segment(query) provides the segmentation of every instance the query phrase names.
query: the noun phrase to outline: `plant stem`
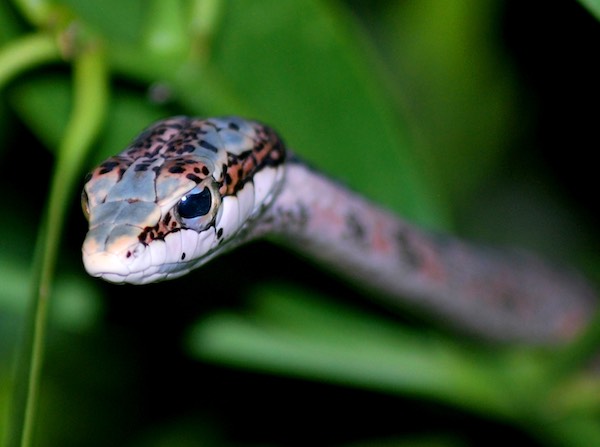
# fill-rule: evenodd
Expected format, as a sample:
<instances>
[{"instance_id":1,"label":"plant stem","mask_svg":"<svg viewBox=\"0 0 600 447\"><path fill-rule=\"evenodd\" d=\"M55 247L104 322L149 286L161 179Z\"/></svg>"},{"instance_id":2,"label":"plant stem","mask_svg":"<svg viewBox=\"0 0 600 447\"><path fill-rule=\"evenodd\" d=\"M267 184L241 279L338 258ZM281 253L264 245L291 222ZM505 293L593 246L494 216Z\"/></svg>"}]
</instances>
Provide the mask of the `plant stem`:
<instances>
[{"instance_id":1,"label":"plant stem","mask_svg":"<svg viewBox=\"0 0 600 447\"><path fill-rule=\"evenodd\" d=\"M13 4L30 23L40 26L47 22L51 14L54 5L48 0L13 0Z\"/></svg>"},{"instance_id":2,"label":"plant stem","mask_svg":"<svg viewBox=\"0 0 600 447\"><path fill-rule=\"evenodd\" d=\"M20 369L16 379L23 381L26 385L17 386L13 403L13 417L8 446L29 447L32 443L39 392L48 314L48 307L56 263L60 239L70 195L81 169L83 161L102 124L107 100L107 75L104 54L100 47L92 44L87 46L74 60L74 103L69 122L59 149L44 220L39 233L36 249L32 287L32 303L29 315L26 336L22 348Z\"/></svg>"},{"instance_id":3,"label":"plant stem","mask_svg":"<svg viewBox=\"0 0 600 447\"><path fill-rule=\"evenodd\" d=\"M4 86L9 80L19 73L48 62L60 60L60 51L56 40L53 36L43 33L38 33L27 36L11 42L4 46L0 51L0 88Z\"/></svg>"}]
</instances>

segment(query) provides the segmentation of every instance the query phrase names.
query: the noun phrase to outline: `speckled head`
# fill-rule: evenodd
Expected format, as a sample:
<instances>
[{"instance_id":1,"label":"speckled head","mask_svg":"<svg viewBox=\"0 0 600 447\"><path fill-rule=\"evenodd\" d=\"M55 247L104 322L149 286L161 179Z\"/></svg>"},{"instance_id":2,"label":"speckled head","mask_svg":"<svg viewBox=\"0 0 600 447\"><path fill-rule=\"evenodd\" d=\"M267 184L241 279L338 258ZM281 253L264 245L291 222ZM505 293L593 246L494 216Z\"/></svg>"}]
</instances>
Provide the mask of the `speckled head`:
<instances>
[{"instance_id":1,"label":"speckled head","mask_svg":"<svg viewBox=\"0 0 600 447\"><path fill-rule=\"evenodd\" d=\"M259 123L235 117L199 119L180 116L162 120L150 126L123 152L106 160L87 176L82 196L82 206L89 223L89 230L82 248L84 265L90 274L117 283L146 283L179 276L204 263L234 241L241 231L248 227L272 200L282 179L285 150L280 138L269 128Z\"/></svg>"}]
</instances>

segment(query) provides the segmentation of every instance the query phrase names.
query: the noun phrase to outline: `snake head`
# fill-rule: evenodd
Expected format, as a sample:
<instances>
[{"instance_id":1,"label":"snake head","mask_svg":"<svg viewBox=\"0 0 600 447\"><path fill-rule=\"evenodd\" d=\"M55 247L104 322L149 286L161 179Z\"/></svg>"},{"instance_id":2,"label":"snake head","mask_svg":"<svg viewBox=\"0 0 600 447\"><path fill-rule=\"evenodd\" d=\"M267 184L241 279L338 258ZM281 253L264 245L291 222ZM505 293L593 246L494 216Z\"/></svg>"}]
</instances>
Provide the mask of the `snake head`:
<instances>
[{"instance_id":1,"label":"snake head","mask_svg":"<svg viewBox=\"0 0 600 447\"><path fill-rule=\"evenodd\" d=\"M157 122L148 128L123 152L105 161L88 174L82 194L82 208L90 226L82 248L84 266L90 274L112 282L140 284L178 277L199 266L236 243L274 198L283 174L284 147L278 136L268 128L258 123L233 117L202 120L186 117L174 117Z\"/></svg>"}]
</instances>

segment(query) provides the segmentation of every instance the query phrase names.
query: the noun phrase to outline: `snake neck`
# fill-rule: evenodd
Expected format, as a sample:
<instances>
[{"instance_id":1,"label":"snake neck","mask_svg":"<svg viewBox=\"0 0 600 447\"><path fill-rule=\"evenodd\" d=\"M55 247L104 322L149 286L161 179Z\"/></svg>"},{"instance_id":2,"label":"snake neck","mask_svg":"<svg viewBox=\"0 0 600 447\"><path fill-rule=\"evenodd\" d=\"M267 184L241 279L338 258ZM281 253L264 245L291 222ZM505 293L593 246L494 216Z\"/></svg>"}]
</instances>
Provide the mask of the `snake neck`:
<instances>
[{"instance_id":1,"label":"snake neck","mask_svg":"<svg viewBox=\"0 0 600 447\"><path fill-rule=\"evenodd\" d=\"M530 254L510 252L471 245L454 238L429 233L377 206L292 157L286 163L285 175L279 193L251 233L255 236L269 235L351 280L360 287L366 287L403 308L416 308L438 316L444 321L473 333L500 340L552 343L571 339L589 320L595 301L595 295L580 278L550 266Z\"/></svg>"}]
</instances>

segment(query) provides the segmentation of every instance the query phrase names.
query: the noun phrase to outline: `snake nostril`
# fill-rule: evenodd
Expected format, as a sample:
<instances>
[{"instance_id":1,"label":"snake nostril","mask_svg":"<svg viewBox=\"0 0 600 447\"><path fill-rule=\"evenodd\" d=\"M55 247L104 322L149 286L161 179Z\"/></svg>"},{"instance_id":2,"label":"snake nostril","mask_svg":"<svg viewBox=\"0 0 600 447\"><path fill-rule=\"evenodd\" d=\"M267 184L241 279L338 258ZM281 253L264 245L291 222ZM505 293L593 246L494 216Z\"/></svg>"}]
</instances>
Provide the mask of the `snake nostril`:
<instances>
[{"instance_id":1,"label":"snake nostril","mask_svg":"<svg viewBox=\"0 0 600 447\"><path fill-rule=\"evenodd\" d=\"M143 252L143 248L142 244L138 244L133 248L131 248L127 250L124 254L125 258L129 260L132 260L138 257Z\"/></svg>"}]
</instances>

